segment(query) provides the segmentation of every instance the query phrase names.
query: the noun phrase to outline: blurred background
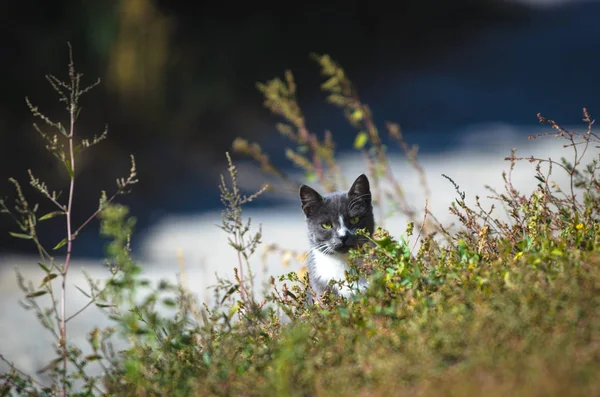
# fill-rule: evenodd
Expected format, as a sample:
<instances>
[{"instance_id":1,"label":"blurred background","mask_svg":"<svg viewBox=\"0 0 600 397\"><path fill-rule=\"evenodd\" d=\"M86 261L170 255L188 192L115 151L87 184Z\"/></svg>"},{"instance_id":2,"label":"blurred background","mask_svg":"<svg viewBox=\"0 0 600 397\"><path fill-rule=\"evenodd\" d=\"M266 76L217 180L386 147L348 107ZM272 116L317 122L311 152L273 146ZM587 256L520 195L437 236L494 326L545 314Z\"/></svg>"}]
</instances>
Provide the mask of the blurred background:
<instances>
[{"instance_id":1,"label":"blurred background","mask_svg":"<svg viewBox=\"0 0 600 397\"><path fill-rule=\"evenodd\" d=\"M277 136L274 126L278 120L265 109L256 85L292 70L299 87L299 99L312 131L331 130L342 152L351 149L355 133L338 109L325 103L318 66L308 55L313 52L331 55L344 68L380 124L387 120L400 123L408 141L419 145L420 153L434 154L456 149L465 142L464 130L483 125L537 126L537 112L568 125L580 124L582 107L588 107L593 115L600 113L600 52L600 3L595 1L553 0L405 0L401 2L364 1L276 4L201 2L173 0L54 0L3 1L0 7L0 78L0 197L15 197L7 178L14 177L27 186L27 168L58 190L67 190L67 175L44 149L42 140L32 126L34 120L25 103L26 96L49 117L65 121L67 114L45 79L46 74L67 78L67 41L72 43L76 66L89 84L99 77L102 84L85 96L76 134L90 138L109 126L108 139L79 157L74 224L79 224L96 209L101 189L114 190L116 177L128 176L130 153L135 155L140 183L118 201L129 205L138 222L134 245L165 216L220 212L218 176L225 171L225 154L237 136L262 143L277 164L291 168L283 156L284 140ZM79 257L97 258L103 256L104 243L98 236L98 225L95 221L78 239L75 254ZM15 227L7 216L0 218L0 253L32 253L34 245L7 235ZM55 223L40 230L42 241L52 246L65 236ZM483 150L498 139L483 132L476 150ZM255 205L267 205L277 198L267 196ZM28 187L24 191L35 202L35 193Z\"/></svg>"}]
</instances>

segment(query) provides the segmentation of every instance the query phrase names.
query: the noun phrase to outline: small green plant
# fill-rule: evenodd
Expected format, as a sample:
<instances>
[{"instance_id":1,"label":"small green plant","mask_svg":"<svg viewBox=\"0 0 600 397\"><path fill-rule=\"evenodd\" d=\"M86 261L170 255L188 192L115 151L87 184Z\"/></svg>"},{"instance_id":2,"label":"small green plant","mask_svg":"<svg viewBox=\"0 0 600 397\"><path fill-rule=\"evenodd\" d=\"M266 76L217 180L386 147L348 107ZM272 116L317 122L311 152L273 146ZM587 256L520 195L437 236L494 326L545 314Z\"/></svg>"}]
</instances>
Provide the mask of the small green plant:
<instances>
[{"instance_id":1,"label":"small green plant","mask_svg":"<svg viewBox=\"0 0 600 397\"><path fill-rule=\"evenodd\" d=\"M76 72L70 44L69 45L68 79L64 81L52 75L46 75L47 80L59 96L59 101L64 104L68 115L68 125L56 121L45 115L26 98L26 102L33 115L43 121L43 125L34 124L35 129L46 143L46 148L65 169L70 185L65 199L61 198L61 193L52 190L29 169L29 184L44 198L54 206L53 211L39 216L39 206L29 204L19 182L15 179L10 179L16 189L16 198L14 206L8 204L5 199L0 200L1 212L11 216L19 230L10 234L14 237L33 241L39 253L39 265L46 275L39 283L28 282L18 273L18 282L25 295L25 308L34 311L42 326L53 334L55 341L54 347L57 357L42 370L53 378L53 385L42 385L42 391L50 393L58 392L62 395L70 394L76 380L83 379L87 392L97 388L97 380L88 377L84 367L98 358L94 355L82 358L80 349L70 345L67 331L68 323L93 304L102 305L99 301L104 291L97 288L90 278L90 293L82 292L89 298L89 302L75 313L67 313L66 308L67 279L72 258L73 246L79 233L93 220L109 208L112 202L118 195L125 194L131 186L137 182L135 163L132 155L130 172L127 178L117 179L117 187L115 193L109 198L103 191L97 210L85 221L80 225L74 225L71 218L73 210L77 173L77 159L83 152L104 140L108 132L106 128L101 134L89 139L77 137L75 125L81 110L80 101L82 96L99 84L99 80L88 86L82 86L82 74ZM53 243L53 248L47 248L40 240L37 233L38 223L49 221L54 218L63 220L66 231L66 237ZM10 375L6 380L21 391L27 391L33 382L32 378L19 379ZM43 307L39 302L39 298L46 295L50 296L50 307ZM55 258L66 245L64 260ZM52 282L55 278L61 281L57 292ZM92 346L97 349L96 336Z\"/></svg>"},{"instance_id":2,"label":"small green plant","mask_svg":"<svg viewBox=\"0 0 600 397\"><path fill-rule=\"evenodd\" d=\"M269 187L265 184L260 190L249 196L242 195L237 184L237 170L231 160L229 153L226 153L231 181L231 189L226 183L222 174L220 187L221 199L225 209L222 214L222 225L219 227L230 236L229 241L229 245L237 251L239 268L234 268L237 285L243 304L255 305L254 298L254 294L247 292L248 287L253 288L253 277L249 259L253 254L261 242L261 233L260 229L255 235L248 236L251 226L251 221L249 218L245 223L242 217L242 206L254 200ZM246 268L248 273L248 278L244 278L244 268ZM250 286L245 285L248 280L250 282Z\"/></svg>"}]
</instances>

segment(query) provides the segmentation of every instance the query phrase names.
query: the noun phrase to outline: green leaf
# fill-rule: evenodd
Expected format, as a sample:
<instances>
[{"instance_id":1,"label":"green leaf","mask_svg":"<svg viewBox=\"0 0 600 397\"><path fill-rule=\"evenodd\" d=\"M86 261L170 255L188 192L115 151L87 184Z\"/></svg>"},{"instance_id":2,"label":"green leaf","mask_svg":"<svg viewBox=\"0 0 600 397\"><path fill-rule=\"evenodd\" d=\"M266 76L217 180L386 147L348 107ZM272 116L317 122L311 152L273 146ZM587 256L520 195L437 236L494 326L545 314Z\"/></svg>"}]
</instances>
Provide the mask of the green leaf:
<instances>
[{"instance_id":1,"label":"green leaf","mask_svg":"<svg viewBox=\"0 0 600 397\"><path fill-rule=\"evenodd\" d=\"M68 239L69 238L65 238L59 242L53 249L53 250L57 250L64 246L67 243Z\"/></svg>"},{"instance_id":2,"label":"green leaf","mask_svg":"<svg viewBox=\"0 0 600 397\"><path fill-rule=\"evenodd\" d=\"M390 236L384 236L380 238L373 238L373 239L378 246L387 251L390 251L391 247L393 248L394 241L393 240Z\"/></svg>"},{"instance_id":3,"label":"green leaf","mask_svg":"<svg viewBox=\"0 0 600 397\"><path fill-rule=\"evenodd\" d=\"M317 176L316 173L312 172L309 172L305 174L305 178L310 182L315 182L317 180Z\"/></svg>"},{"instance_id":4,"label":"green leaf","mask_svg":"<svg viewBox=\"0 0 600 397\"><path fill-rule=\"evenodd\" d=\"M48 292L45 290L41 290L39 291L33 292L29 294L26 295L26 298L34 298L45 295Z\"/></svg>"},{"instance_id":5,"label":"green leaf","mask_svg":"<svg viewBox=\"0 0 600 397\"><path fill-rule=\"evenodd\" d=\"M237 313L240 307L240 302L238 302L238 303L231 307L227 316L226 317L229 322L236 312Z\"/></svg>"},{"instance_id":6,"label":"green leaf","mask_svg":"<svg viewBox=\"0 0 600 397\"><path fill-rule=\"evenodd\" d=\"M33 236L25 234L12 232L9 232L10 235L16 238L27 239L32 239L33 237Z\"/></svg>"},{"instance_id":7,"label":"green leaf","mask_svg":"<svg viewBox=\"0 0 600 397\"><path fill-rule=\"evenodd\" d=\"M89 334L89 341L95 353L99 350L100 346L100 339L99 334L100 336L100 331L98 328L94 328Z\"/></svg>"},{"instance_id":8,"label":"green leaf","mask_svg":"<svg viewBox=\"0 0 600 397\"><path fill-rule=\"evenodd\" d=\"M176 301L170 298L166 298L163 300L163 304L168 307L175 307L176 305Z\"/></svg>"},{"instance_id":9,"label":"green leaf","mask_svg":"<svg viewBox=\"0 0 600 397\"><path fill-rule=\"evenodd\" d=\"M41 374L55 367L64 360L63 359L62 357L58 357L54 359L51 362L37 372Z\"/></svg>"},{"instance_id":10,"label":"green leaf","mask_svg":"<svg viewBox=\"0 0 600 397\"><path fill-rule=\"evenodd\" d=\"M227 298L231 296L234 293L238 291L239 287L239 285L234 285L225 293L221 301L221 304L223 304Z\"/></svg>"},{"instance_id":11,"label":"green leaf","mask_svg":"<svg viewBox=\"0 0 600 397\"><path fill-rule=\"evenodd\" d=\"M338 310L340 314L343 318L348 318L349 316L349 314L347 308L343 307L338 307Z\"/></svg>"},{"instance_id":12,"label":"green leaf","mask_svg":"<svg viewBox=\"0 0 600 397\"><path fill-rule=\"evenodd\" d=\"M96 306L100 308L106 308L111 307L111 305L98 303L95 303Z\"/></svg>"},{"instance_id":13,"label":"green leaf","mask_svg":"<svg viewBox=\"0 0 600 397\"><path fill-rule=\"evenodd\" d=\"M203 354L203 360L207 367L210 366L211 362L211 360L210 355L208 351L205 351Z\"/></svg>"},{"instance_id":14,"label":"green leaf","mask_svg":"<svg viewBox=\"0 0 600 397\"><path fill-rule=\"evenodd\" d=\"M354 143L354 148L357 150L361 149L365 146L368 141L368 137L367 133L363 131L364 132L359 132L356 137Z\"/></svg>"},{"instance_id":15,"label":"green leaf","mask_svg":"<svg viewBox=\"0 0 600 397\"><path fill-rule=\"evenodd\" d=\"M44 264L40 262L38 262L38 265L47 273L51 272L50 271L48 267Z\"/></svg>"},{"instance_id":16,"label":"green leaf","mask_svg":"<svg viewBox=\"0 0 600 397\"><path fill-rule=\"evenodd\" d=\"M67 171L70 178L71 179L75 178L74 177L74 173L73 168L69 159L65 159L64 165L65 165Z\"/></svg>"},{"instance_id":17,"label":"green leaf","mask_svg":"<svg viewBox=\"0 0 600 397\"><path fill-rule=\"evenodd\" d=\"M95 354L97 355L91 355L85 356L85 360L88 361L96 361L101 359L102 357L102 356Z\"/></svg>"},{"instance_id":18,"label":"green leaf","mask_svg":"<svg viewBox=\"0 0 600 397\"><path fill-rule=\"evenodd\" d=\"M53 273L50 273L43 279L41 285L40 283L40 288L44 286L47 283L57 277L57 274Z\"/></svg>"},{"instance_id":19,"label":"green leaf","mask_svg":"<svg viewBox=\"0 0 600 397\"><path fill-rule=\"evenodd\" d=\"M47 220L59 215L64 215L64 212L62 211L55 211L44 215L38 219L38 221L42 221Z\"/></svg>"},{"instance_id":20,"label":"green leaf","mask_svg":"<svg viewBox=\"0 0 600 397\"><path fill-rule=\"evenodd\" d=\"M325 90L331 90L335 87L339 85L339 80L338 76L333 76L321 85L321 88Z\"/></svg>"},{"instance_id":21,"label":"green leaf","mask_svg":"<svg viewBox=\"0 0 600 397\"><path fill-rule=\"evenodd\" d=\"M402 275L403 272L405 268L405 264L403 263L398 263L396 272L398 272L396 273Z\"/></svg>"},{"instance_id":22,"label":"green leaf","mask_svg":"<svg viewBox=\"0 0 600 397\"><path fill-rule=\"evenodd\" d=\"M360 121L363 119L364 115L363 111L361 109L357 109L352 112L351 116L354 121Z\"/></svg>"}]
</instances>

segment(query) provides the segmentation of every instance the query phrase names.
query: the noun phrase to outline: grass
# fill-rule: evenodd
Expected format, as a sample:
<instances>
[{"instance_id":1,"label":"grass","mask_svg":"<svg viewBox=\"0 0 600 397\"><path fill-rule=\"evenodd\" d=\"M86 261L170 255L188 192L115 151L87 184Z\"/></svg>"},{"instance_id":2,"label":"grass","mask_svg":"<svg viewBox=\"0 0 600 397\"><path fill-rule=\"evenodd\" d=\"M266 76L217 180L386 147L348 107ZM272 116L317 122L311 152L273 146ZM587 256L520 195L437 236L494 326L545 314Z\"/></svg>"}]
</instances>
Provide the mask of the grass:
<instances>
[{"instance_id":1,"label":"grass","mask_svg":"<svg viewBox=\"0 0 600 397\"><path fill-rule=\"evenodd\" d=\"M363 154L374 192L374 204L401 212L410 220L403 235L394 238L385 229L385 213L369 244L350 252L353 264L349 279L368 274L372 281L366 293L349 300L329 295L313 306L304 304L309 290L306 273L294 272L273 277L259 299L251 268L256 249L261 245L261 230L243 216L243 205L269 190L267 186L251 196L244 196L237 187L236 168L227 153L229 179L222 178L220 187L224 208L221 229L230 236L230 247L238 252L234 280L220 280L214 287L214 305L199 304L183 286L161 282L151 285L143 279L140 267L129 257L129 240L135 225L126 208L104 198L93 218L100 218L102 234L107 238L107 279L100 284L91 280L87 293L92 304L102 308L115 325L104 330L92 329L88 338L93 354L87 355L69 342L66 325L71 317L58 303L46 309L37 305L36 297L56 293L45 279L33 290L20 278L28 307L36 313L43 327L56 336L56 358L46 368L54 382L45 385L14 367L0 377L0 395L114 395L357 396L415 395L419 396L514 395L518 396L599 395L600 347L600 246L598 155L588 164L581 163L587 152L597 150L600 139L593 131L593 119L584 108L584 132L570 132L554 121L539 116L552 130L546 135L564 145L568 159L520 158L508 155L504 192L490 191L497 203L495 207L467 206L466 196L448 175L458 194L448 207L460 222L459 228L441 224L429 210L419 211L405 197L406 187L396 180L387 158L387 141L399 143L428 197L436 192L429 188L415 148L406 143L397 124L386 123L387 137L382 136L367 105L363 104L342 68L327 56L314 56L326 80L322 86L330 103L342 110L355 130L354 148ZM275 79L258 86L269 109L282 120L277 129L292 142L286 153L290 162L304 171L305 178L331 191L346 185L335 158L335 145L329 132L321 136L308 130L296 98L297 92L292 73L287 71L283 80ZM3 210L12 214L21 230L15 237L31 239L36 245L35 224L41 220L18 188L15 210L2 200ZM255 159L266 173L275 174L293 190L300 184L272 165L258 144L238 138L232 148ZM517 192L510 180L515 163L526 160L535 164L536 189L528 195ZM39 251L49 278L67 276L70 249L60 262L43 247ZM76 228L70 228L68 215L72 202L59 205L60 215L67 218L66 244L76 244ZM564 188L553 183L553 174L566 171L570 183ZM74 175L75 153L57 157ZM125 350L115 351L111 342L118 334L130 343ZM32 185L51 201L58 198L32 177ZM119 181L117 194L135 181L135 167L130 177ZM87 369L90 363L101 363L102 373L93 376ZM69 149L75 137L73 123L65 136ZM174 309L174 316L161 315L160 306ZM410 237L416 234L420 245L409 244ZM59 296L64 297L65 283L61 284Z\"/></svg>"}]
</instances>

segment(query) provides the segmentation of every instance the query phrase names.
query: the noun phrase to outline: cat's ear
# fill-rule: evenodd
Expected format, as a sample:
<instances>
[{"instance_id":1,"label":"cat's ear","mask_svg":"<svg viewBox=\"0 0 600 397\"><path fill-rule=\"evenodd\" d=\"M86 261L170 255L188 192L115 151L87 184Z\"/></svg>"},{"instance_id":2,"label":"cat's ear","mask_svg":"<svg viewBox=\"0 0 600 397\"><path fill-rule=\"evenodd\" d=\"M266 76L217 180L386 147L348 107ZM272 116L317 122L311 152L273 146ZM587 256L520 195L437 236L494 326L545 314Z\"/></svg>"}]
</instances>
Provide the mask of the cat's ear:
<instances>
[{"instance_id":1,"label":"cat's ear","mask_svg":"<svg viewBox=\"0 0 600 397\"><path fill-rule=\"evenodd\" d=\"M303 211L307 217L313 212L318 205L322 203L323 199L321 195L316 191L310 187L306 185L302 185L300 188L300 193L299 193L302 205Z\"/></svg>"},{"instance_id":2,"label":"cat's ear","mask_svg":"<svg viewBox=\"0 0 600 397\"><path fill-rule=\"evenodd\" d=\"M357 198L359 197L370 204L371 200L370 185L368 179L365 174L360 174L357 178L352 185L348 192L348 196L351 198Z\"/></svg>"}]
</instances>

